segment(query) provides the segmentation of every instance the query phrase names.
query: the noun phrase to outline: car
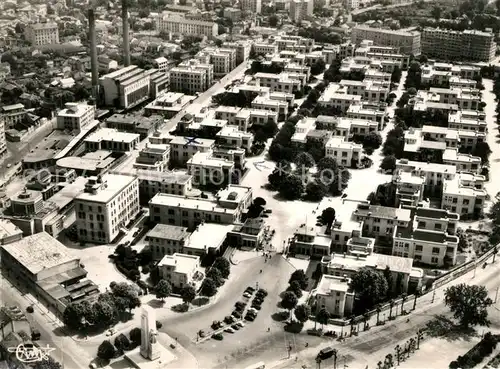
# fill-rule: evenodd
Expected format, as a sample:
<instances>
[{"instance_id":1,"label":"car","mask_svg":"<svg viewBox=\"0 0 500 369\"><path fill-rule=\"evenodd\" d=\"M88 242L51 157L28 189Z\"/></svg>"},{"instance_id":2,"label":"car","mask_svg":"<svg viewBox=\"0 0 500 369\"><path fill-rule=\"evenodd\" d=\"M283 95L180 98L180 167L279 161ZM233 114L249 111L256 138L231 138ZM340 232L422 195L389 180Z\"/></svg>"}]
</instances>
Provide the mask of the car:
<instances>
[{"instance_id":1,"label":"car","mask_svg":"<svg viewBox=\"0 0 500 369\"><path fill-rule=\"evenodd\" d=\"M265 290L266 289L260 288L257 292L264 295L265 296L269 295L267 294L269 293Z\"/></svg>"},{"instance_id":2,"label":"car","mask_svg":"<svg viewBox=\"0 0 500 369\"><path fill-rule=\"evenodd\" d=\"M227 324L232 324L235 320L236 319L232 316L227 316L224 318L224 322Z\"/></svg>"},{"instance_id":3,"label":"car","mask_svg":"<svg viewBox=\"0 0 500 369\"><path fill-rule=\"evenodd\" d=\"M258 298L263 299L267 296L265 294L261 292L257 292L255 297Z\"/></svg>"},{"instance_id":4,"label":"car","mask_svg":"<svg viewBox=\"0 0 500 369\"><path fill-rule=\"evenodd\" d=\"M259 298L257 297L252 300L252 304L262 304L264 300L262 299L264 298Z\"/></svg>"},{"instance_id":5,"label":"car","mask_svg":"<svg viewBox=\"0 0 500 369\"><path fill-rule=\"evenodd\" d=\"M225 329L224 332L231 333L235 333L235 330L230 327L229 327Z\"/></svg>"},{"instance_id":6,"label":"car","mask_svg":"<svg viewBox=\"0 0 500 369\"><path fill-rule=\"evenodd\" d=\"M248 309L248 313L252 312L252 313L256 314L258 313L257 309L256 309L252 307Z\"/></svg>"},{"instance_id":7,"label":"car","mask_svg":"<svg viewBox=\"0 0 500 369\"><path fill-rule=\"evenodd\" d=\"M214 320L211 326L212 329L215 330L216 330L222 327L222 323L221 322L216 320L215 322Z\"/></svg>"},{"instance_id":8,"label":"car","mask_svg":"<svg viewBox=\"0 0 500 369\"><path fill-rule=\"evenodd\" d=\"M223 340L223 335L221 333L217 333L217 334L212 335L212 338L216 340L220 340L219 341Z\"/></svg>"},{"instance_id":9,"label":"car","mask_svg":"<svg viewBox=\"0 0 500 369\"><path fill-rule=\"evenodd\" d=\"M272 209L267 209L263 212L267 214L272 214Z\"/></svg>"},{"instance_id":10,"label":"car","mask_svg":"<svg viewBox=\"0 0 500 369\"><path fill-rule=\"evenodd\" d=\"M232 329L237 330L241 329L241 327L237 324L233 324L231 327Z\"/></svg>"},{"instance_id":11,"label":"car","mask_svg":"<svg viewBox=\"0 0 500 369\"><path fill-rule=\"evenodd\" d=\"M255 320L255 316L247 314L245 317L245 320L252 322Z\"/></svg>"},{"instance_id":12,"label":"car","mask_svg":"<svg viewBox=\"0 0 500 369\"><path fill-rule=\"evenodd\" d=\"M259 304L252 304L252 308L257 310L261 310L262 306Z\"/></svg>"},{"instance_id":13,"label":"car","mask_svg":"<svg viewBox=\"0 0 500 369\"><path fill-rule=\"evenodd\" d=\"M244 322L240 321L235 324L242 328L245 326Z\"/></svg>"},{"instance_id":14,"label":"car","mask_svg":"<svg viewBox=\"0 0 500 369\"><path fill-rule=\"evenodd\" d=\"M250 286L248 286L245 290L245 292L249 292L251 293L255 292L255 288L254 288Z\"/></svg>"},{"instance_id":15,"label":"car","mask_svg":"<svg viewBox=\"0 0 500 369\"><path fill-rule=\"evenodd\" d=\"M140 230L136 230L133 234L133 236L134 238L138 236L140 232Z\"/></svg>"},{"instance_id":16,"label":"car","mask_svg":"<svg viewBox=\"0 0 500 369\"><path fill-rule=\"evenodd\" d=\"M239 310L244 310L247 305L248 304L240 301L236 303L235 304L235 308Z\"/></svg>"},{"instance_id":17,"label":"car","mask_svg":"<svg viewBox=\"0 0 500 369\"><path fill-rule=\"evenodd\" d=\"M257 313L253 311L249 310L247 313L247 315L250 315L256 317L257 315Z\"/></svg>"},{"instance_id":18,"label":"car","mask_svg":"<svg viewBox=\"0 0 500 369\"><path fill-rule=\"evenodd\" d=\"M233 316L238 319L240 319L242 316L241 312L236 310L232 312L232 316Z\"/></svg>"},{"instance_id":19,"label":"car","mask_svg":"<svg viewBox=\"0 0 500 369\"><path fill-rule=\"evenodd\" d=\"M247 292L246 291L243 295L245 298L249 298L253 295L251 293Z\"/></svg>"}]
</instances>

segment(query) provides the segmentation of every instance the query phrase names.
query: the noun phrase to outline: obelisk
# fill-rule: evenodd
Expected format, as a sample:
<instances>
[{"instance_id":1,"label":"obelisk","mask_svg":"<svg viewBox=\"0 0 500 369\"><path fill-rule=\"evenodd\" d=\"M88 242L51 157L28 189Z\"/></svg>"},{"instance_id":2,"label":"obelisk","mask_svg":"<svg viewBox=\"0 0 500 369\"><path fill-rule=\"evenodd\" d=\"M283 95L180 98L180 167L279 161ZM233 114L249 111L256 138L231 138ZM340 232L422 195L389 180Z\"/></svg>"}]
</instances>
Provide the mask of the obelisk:
<instances>
[{"instance_id":1,"label":"obelisk","mask_svg":"<svg viewBox=\"0 0 500 369\"><path fill-rule=\"evenodd\" d=\"M149 306L143 306L141 316L141 334L142 334L140 354L145 358L151 360L157 360L160 356L160 352L159 345L157 341L156 318L155 310Z\"/></svg>"}]
</instances>

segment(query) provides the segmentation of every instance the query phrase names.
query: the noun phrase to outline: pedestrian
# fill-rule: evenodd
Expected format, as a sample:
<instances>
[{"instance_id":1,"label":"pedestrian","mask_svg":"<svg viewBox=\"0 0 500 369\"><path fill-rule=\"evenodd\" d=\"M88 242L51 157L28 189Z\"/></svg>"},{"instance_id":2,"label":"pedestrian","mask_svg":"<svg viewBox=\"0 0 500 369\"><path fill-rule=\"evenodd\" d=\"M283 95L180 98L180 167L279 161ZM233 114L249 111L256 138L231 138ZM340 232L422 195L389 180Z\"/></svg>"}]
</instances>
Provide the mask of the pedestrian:
<instances>
[{"instance_id":1,"label":"pedestrian","mask_svg":"<svg viewBox=\"0 0 500 369\"><path fill-rule=\"evenodd\" d=\"M270 332L270 327L268 327L267 331Z\"/></svg>"},{"instance_id":2,"label":"pedestrian","mask_svg":"<svg viewBox=\"0 0 500 369\"><path fill-rule=\"evenodd\" d=\"M299 361L298 360L298 356L295 357L295 362Z\"/></svg>"}]
</instances>

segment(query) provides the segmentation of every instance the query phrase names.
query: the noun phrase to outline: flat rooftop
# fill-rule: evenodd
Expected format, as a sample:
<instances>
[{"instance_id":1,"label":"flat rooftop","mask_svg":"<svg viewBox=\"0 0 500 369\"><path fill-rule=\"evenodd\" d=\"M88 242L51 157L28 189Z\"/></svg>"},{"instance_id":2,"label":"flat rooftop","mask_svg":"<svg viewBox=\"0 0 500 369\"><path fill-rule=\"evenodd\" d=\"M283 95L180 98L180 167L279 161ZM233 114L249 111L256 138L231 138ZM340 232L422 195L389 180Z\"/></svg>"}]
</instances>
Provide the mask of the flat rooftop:
<instances>
[{"instance_id":1,"label":"flat rooftop","mask_svg":"<svg viewBox=\"0 0 500 369\"><path fill-rule=\"evenodd\" d=\"M107 128L102 128L97 131L89 135L84 141L87 142L99 142L103 141L118 142L126 142L130 143L136 140L140 140L140 135L135 133L122 132L115 129Z\"/></svg>"},{"instance_id":2,"label":"flat rooftop","mask_svg":"<svg viewBox=\"0 0 500 369\"><path fill-rule=\"evenodd\" d=\"M147 233L147 238L155 238L172 240L181 241L187 238L190 234L187 228L178 226L163 224L157 224L154 228Z\"/></svg>"},{"instance_id":3,"label":"flat rooftop","mask_svg":"<svg viewBox=\"0 0 500 369\"><path fill-rule=\"evenodd\" d=\"M132 175L116 174L111 174L110 173L102 175L102 181L107 184L100 189L94 194L85 192L80 194L76 197L77 200L103 203L107 203L113 199L116 196L121 193L121 191L133 182L138 177Z\"/></svg>"},{"instance_id":4,"label":"flat rooftop","mask_svg":"<svg viewBox=\"0 0 500 369\"><path fill-rule=\"evenodd\" d=\"M45 232L29 236L10 244L2 246L3 250L8 253L33 274L34 276L45 269L49 269L77 259L68 253L66 246Z\"/></svg>"},{"instance_id":5,"label":"flat rooftop","mask_svg":"<svg viewBox=\"0 0 500 369\"><path fill-rule=\"evenodd\" d=\"M185 247L201 250L206 250L210 248L218 248L223 243L226 238L227 234L233 230L233 225L225 225L209 223L204 223L199 225L197 229L191 234L188 245Z\"/></svg>"},{"instance_id":6,"label":"flat rooftop","mask_svg":"<svg viewBox=\"0 0 500 369\"><path fill-rule=\"evenodd\" d=\"M173 183L184 184L188 183L192 176L181 172L163 172L143 170L137 170L135 174L139 177L139 181L158 181L166 183Z\"/></svg>"},{"instance_id":7,"label":"flat rooftop","mask_svg":"<svg viewBox=\"0 0 500 369\"><path fill-rule=\"evenodd\" d=\"M164 266L170 266L174 267L175 272L181 274L189 274L198 266L200 262L200 258L198 256L176 253L172 255L165 255L158 264L159 267Z\"/></svg>"},{"instance_id":8,"label":"flat rooftop","mask_svg":"<svg viewBox=\"0 0 500 369\"><path fill-rule=\"evenodd\" d=\"M329 295L333 292L342 292L346 293L350 290L349 285L349 280L344 278L325 274L321 279L316 290L317 294L324 295Z\"/></svg>"},{"instance_id":9,"label":"flat rooftop","mask_svg":"<svg viewBox=\"0 0 500 369\"><path fill-rule=\"evenodd\" d=\"M6 238L17 234L22 234L22 230L12 223L10 220L6 219L0 218L0 239Z\"/></svg>"}]
</instances>

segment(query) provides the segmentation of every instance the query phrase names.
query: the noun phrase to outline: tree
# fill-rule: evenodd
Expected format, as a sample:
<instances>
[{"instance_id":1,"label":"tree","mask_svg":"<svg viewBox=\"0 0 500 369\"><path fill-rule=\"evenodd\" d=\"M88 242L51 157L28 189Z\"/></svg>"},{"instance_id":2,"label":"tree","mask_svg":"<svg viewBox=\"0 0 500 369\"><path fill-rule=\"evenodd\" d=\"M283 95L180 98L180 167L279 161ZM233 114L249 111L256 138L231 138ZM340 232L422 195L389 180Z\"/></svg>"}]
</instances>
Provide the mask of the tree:
<instances>
[{"instance_id":1,"label":"tree","mask_svg":"<svg viewBox=\"0 0 500 369\"><path fill-rule=\"evenodd\" d=\"M210 268L206 274L206 278L210 278L216 283L217 287L219 287L223 284L223 280L222 275L219 269L213 267L211 268Z\"/></svg>"},{"instance_id":2,"label":"tree","mask_svg":"<svg viewBox=\"0 0 500 369\"><path fill-rule=\"evenodd\" d=\"M167 281L163 279L161 279L155 287L156 298L162 300L162 301L170 295L172 291L172 287L170 283Z\"/></svg>"},{"instance_id":3,"label":"tree","mask_svg":"<svg viewBox=\"0 0 500 369\"><path fill-rule=\"evenodd\" d=\"M77 330L82 328L82 321L83 313L81 308L81 304L77 303L70 303L65 309L63 315L63 321L65 325L71 329Z\"/></svg>"},{"instance_id":4,"label":"tree","mask_svg":"<svg viewBox=\"0 0 500 369\"><path fill-rule=\"evenodd\" d=\"M194 287L190 285L186 286L182 289L181 294L182 299L185 304L189 304L195 299L196 295L196 291Z\"/></svg>"},{"instance_id":5,"label":"tree","mask_svg":"<svg viewBox=\"0 0 500 369\"><path fill-rule=\"evenodd\" d=\"M431 11L431 15L434 19L439 20L441 17L442 11L441 7L435 5Z\"/></svg>"},{"instance_id":6,"label":"tree","mask_svg":"<svg viewBox=\"0 0 500 369\"><path fill-rule=\"evenodd\" d=\"M253 201L253 202L255 205L265 207L267 203L266 200L261 197L256 197Z\"/></svg>"},{"instance_id":7,"label":"tree","mask_svg":"<svg viewBox=\"0 0 500 369\"><path fill-rule=\"evenodd\" d=\"M311 75L317 75L324 72L325 71L325 67L326 65L324 60L323 59L319 59L319 60L312 64L310 69L311 73Z\"/></svg>"},{"instance_id":8,"label":"tree","mask_svg":"<svg viewBox=\"0 0 500 369\"><path fill-rule=\"evenodd\" d=\"M487 163L489 160L489 156L492 152L490 148L488 143L486 141L482 141L477 143L472 153L474 156L478 156L482 159L482 163Z\"/></svg>"},{"instance_id":9,"label":"tree","mask_svg":"<svg viewBox=\"0 0 500 369\"><path fill-rule=\"evenodd\" d=\"M227 279L229 277L230 273L230 265L229 261L225 258L223 257L219 257L217 258L216 258L212 266L212 268L214 268L218 269L221 273L222 277Z\"/></svg>"},{"instance_id":10,"label":"tree","mask_svg":"<svg viewBox=\"0 0 500 369\"><path fill-rule=\"evenodd\" d=\"M299 322L304 323L308 320L311 314L311 309L309 305L305 304L300 304L302 305L299 305L295 308L294 313L295 316Z\"/></svg>"},{"instance_id":11,"label":"tree","mask_svg":"<svg viewBox=\"0 0 500 369\"><path fill-rule=\"evenodd\" d=\"M472 285L467 285L463 283L458 285L447 288L445 292L445 303L450 309L454 316L454 318L458 320L462 326L466 328L473 325L489 326L488 313L487 308L493 304L493 302L488 296L488 292L484 286Z\"/></svg>"},{"instance_id":12,"label":"tree","mask_svg":"<svg viewBox=\"0 0 500 369\"><path fill-rule=\"evenodd\" d=\"M380 167L384 172L388 172L392 173L396 168L396 164L397 160L395 156L394 155L391 155L384 157L380 165Z\"/></svg>"},{"instance_id":13,"label":"tree","mask_svg":"<svg viewBox=\"0 0 500 369\"><path fill-rule=\"evenodd\" d=\"M278 23L279 20L277 16L275 15L271 15L270 17L269 15L268 21L270 26L272 27L276 27Z\"/></svg>"},{"instance_id":14,"label":"tree","mask_svg":"<svg viewBox=\"0 0 500 369\"><path fill-rule=\"evenodd\" d=\"M335 220L336 214L336 213L335 209L331 207L328 207L323 210L321 215L319 217L320 222L330 228Z\"/></svg>"},{"instance_id":15,"label":"tree","mask_svg":"<svg viewBox=\"0 0 500 369\"><path fill-rule=\"evenodd\" d=\"M389 319L392 319L392 310L395 304L395 302L392 298L389 302L390 309L389 314Z\"/></svg>"},{"instance_id":16,"label":"tree","mask_svg":"<svg viewBox=\"0 0 500 369\"><path fill-rule=\"evenodd\" d=\"M298 282L301 289L304 290L307 288L308 284L308 279L303 269L297 269L292 273L290 278L289 280L289 284L292 284L292 282L296 281Z\"/></svg>"},{"instance_id":17,"label":"tree","mask_svg":"<svg viewBox=\"0 0 500 369\"><path fill-rule=\"evenodd\" d=\"M130 332L129 334L130 340L133 344L137 346L141 344L142 338L142 333L140 328L133 328Z\"/></svg>"},{"instance_id":18,"label":"tree","mask_svg":"<svg viewBox=\"0 0 500 369\"><path fill-rule=\"evenodd\" d=\"M303 293L302 292L301 286L299 281L295 280L291 282L287 290L292 292L299 298L301 297Z\"/></svg>"},{"instance_id":19,"label":"tree","mask_svg":"<svg viewBox=\"0 0 500 369\"><path fill-rule=\"evenodd\" d=\"M44 359L44 360L37 361L33 367L31 368L36 369L62 369L62 365L54 360L50 355L49 357Z\"/></svg>"},{"instance_id":20,"label":"tree","mask_svg":"<svg viewBox=\"0 0 500 369\"><path fill-rule=\"evenodd\" d=\"M201 286L201 295L208 297L210 297L214 296L217 292L217 286L215 282L210 278L205 278Z\"/></svg>"},{"instance_id":21,"label":"tree","mask_svg":"<svg viewBox=\"0 0 500 369\"><path fill-rule=\"evenodd\" d=\"M115 354L115 349L114 347L109 340L105 340L99 345L97 353L97 357L104 360L109 360L113 358Z\"/></svg>"},{"instance_id":22,"label":"tree","mask_svg":"<svg viewBox=\"0 0 500 369\"><path fill-rule=\"evenodd\" d=\"M402 75L402 72L399 66L395 66L391 75L391 83L399 83L401 79Z\"/></svg>"},{"instance_id":23,"label":"tree","mask_svg":"<svg viewBox=\"0 0 500 369\"><path fill-rule=\"evenodd\" d=\"M411 310L415 310L416 308L416 306L417 300L421 293L419 289L417 289L414 293L414 298L413 309Z\"/></svg>"},{"instance_id":24,"label":"tree","mask_svg":"<svg viewBox=\"0 0 500 369\"><path fill-rule=\"evenodd\" d=\"M374 150L379 148L382 144L383 141L381 135L377 132L372 131L364 137L363 142L363 147L365 148L369 148Z\"/></svg>"},{"instance_id":25,"label":"tree","mask_svg":"<svg viewBox=\"0 0 500 369\"><path fill-rule=\"evenodd\" d=\"M401 308L401 315L403 315L404 311L404 305L408 297L406 293L403 293L401 297L402 297Z\"/></svg>"},{"instance_id":26,"label":"tree","mask_svg":"<svg viewBox=\"0 0 500 369\"><path fill-rule=\"evenodd\" d=\"M367 309L371 309L374 305L383 299L387 295L388 287L387 282L382 273L368 268L362 268L353 276L349 286L355 291L359 306L361 306Z\"/></svg>"},{"instance_id":27,"label":"tree","mask_svg":"<svg viewBox=\"0 0 500 369\"><path fill-rule=\"evenodd\" d=\"M321 183L315 180L310 182L306 185L305 191L306 193L304 198L310 201L321 201L328 191L326 187Z\"/></svg>"},{"instance_id":28,"label":"tree","mask_svg":"<svg viewBox=\"0 0 500 369\"><path fill-rule=\"evenodd\" d=\"M498 250L497 246L494 246L492 253L493 257L492 263L496 262L495 261L496 255L498 254Z\"/></svg>"},{"instance_id":29,"label":"tree","mask_svg":"<svg viewBox=\"0 0 500 369\"><path fill-rule=\"evenodd\" d=\"M308 169L314 166L315 165L315 161L311 154L307 152L301 152L296 156L294 161L298 168L299 169L303 169L300 167L304 167Z\"/></svg>"},{"instance_id":30,"label":"tree","mask_svg":"<svg viewBox=\"0 0 500 369\"><path fill-rule=\"evenodd\" d=\"M301 177L297 175L290 174L284 178L279 189L279 194L288 200L294 200L300 198L304 192L304 185L303 181Z\"/></svg>"},{"instance_id":31,"label":"tree","mask_svg":"<svg viewBox=\"0 0 500 369\"><path fill-rule=\"evenodd\" d=\"M297 296L292 292L290 291L286 291L283 296L281 303L281 307L285 309L290 311L294 309L297 306L298 300Z\"/></svg>"},{"instance_id":32,"label":"tree","mask_svg":"<svg viewBox=\"0 0 500 369\"><path fill-rule=\"evenodd\" d=\"M105 327L109 326L115 323L117 319L116 312L114 304L107 301L102 300L98 301L94 304L94 308L96 312L96 318L97 322L100 326Z\"/></svg>"},{"instance_id":33,"label":"tree","mask_svg":"<svg viewBox=\"0 0 500 369\"><path fill-rule=\"evenodd\" d=\"M381 306L382 305L378 304L376 306L376 314L377 314L376 319L377 321L376 323L378 326L380 321L379 318L381 310Z\"/></svg>"},{"instance_id":34,"label":"tree","mask_svg":"<svg viewBox=\"0 0 500 369\"><path fill-rule=\"evenodd\" d=\"M115 344L114 344L117 350L122 351L128 350L130 346L130 342L128 338L122 333L115 338Z\"/></svg>"},{"instance_id":35,"label":"tree","mask_svg":"<svg viewBox=\"0 0 500 369\"><path fill-rule=\"evenodd\" d=\"M323 329L323 326L327 324L329 324L328 323L330 316L330 315L327 310L323 307L317 313L315 317L316 322L321 324L321 328Z\"/></svg>"}]
</instances>

